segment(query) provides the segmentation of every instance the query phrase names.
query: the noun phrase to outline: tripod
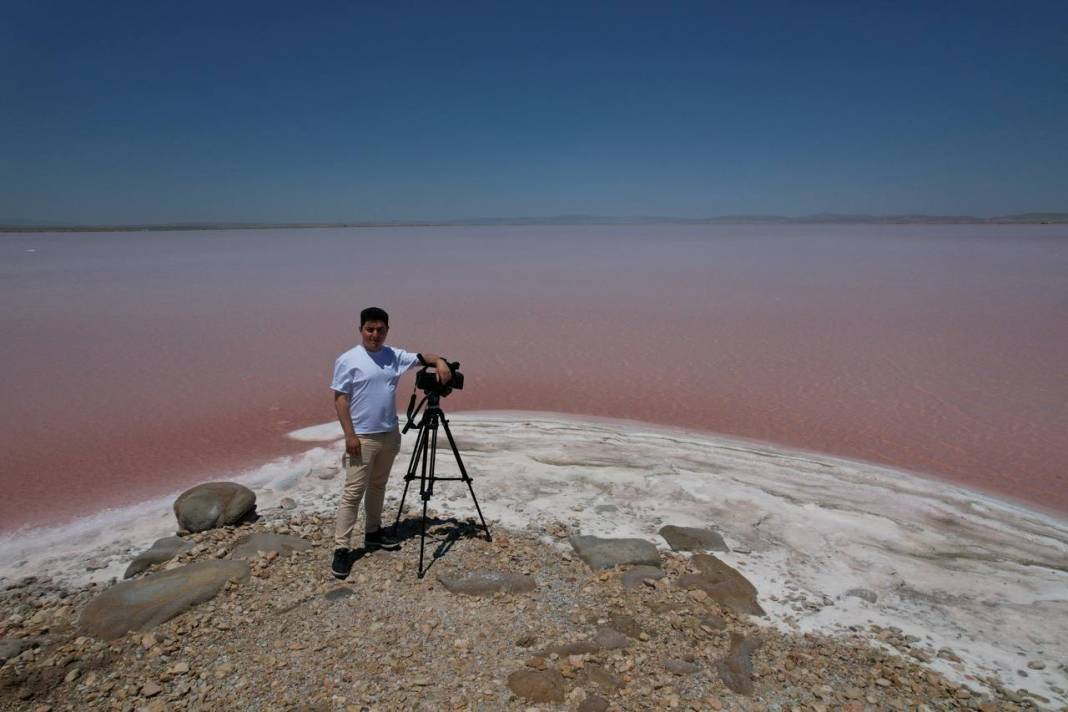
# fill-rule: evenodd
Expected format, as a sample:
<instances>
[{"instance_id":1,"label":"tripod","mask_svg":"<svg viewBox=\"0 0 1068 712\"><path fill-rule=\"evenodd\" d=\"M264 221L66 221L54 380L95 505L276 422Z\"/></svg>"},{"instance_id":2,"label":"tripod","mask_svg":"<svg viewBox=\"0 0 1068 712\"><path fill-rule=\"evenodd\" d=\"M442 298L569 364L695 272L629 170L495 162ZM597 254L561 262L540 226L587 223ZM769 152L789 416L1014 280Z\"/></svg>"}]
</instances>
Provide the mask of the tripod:
<instances>
[{"instance_id":1,"label":"tripod","mask_svg":"<svg viewBox=\"0 0 1068 712\"><path fill-rule=\"evenodd\" d=\"M420 554L417 574L420 579L425 575L424 558L428 502L432 495L435 483L439 481L461 481L466 482L488 542L492 540L473 489L471 479L467 472L440 405L440 393L428 392L425 398L426 408L417 427L418 432L417 439L404 480L405 484L393 530L396 534L407 493L413 480L419 478L419 489L422 505L420 540ZM438 428L439 422L444 430L461 475L457 477L438 477L435 472ZM404 429L405 433L413 424L413 419L419 408L410 413L408 423Z\"/></svg>"}]
</instances>

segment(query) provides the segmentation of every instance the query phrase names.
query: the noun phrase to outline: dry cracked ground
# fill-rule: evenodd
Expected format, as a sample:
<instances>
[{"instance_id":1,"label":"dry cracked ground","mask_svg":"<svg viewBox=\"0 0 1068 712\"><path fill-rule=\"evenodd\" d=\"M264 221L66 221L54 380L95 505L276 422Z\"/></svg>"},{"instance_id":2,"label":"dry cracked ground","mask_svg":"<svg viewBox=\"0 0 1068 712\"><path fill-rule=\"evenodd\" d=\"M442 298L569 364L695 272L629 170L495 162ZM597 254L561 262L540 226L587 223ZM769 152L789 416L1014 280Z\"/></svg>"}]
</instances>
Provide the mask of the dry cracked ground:
<instances>
[{"instance_id":1,"label":"dry cracked ground","mask_svg":"<svg viewBox=\"0 0 1068 712\"><path fill-rule=\"evenodd\" d=\"M981 680L964 687L924 667L925 655L897 630L867 629L832 638L776 632L720 591L696 556L662 553L661 569L592 569L569 547L546 544L533 533L496 530L487 542L470 523L437 520L428 543L429 572L416 578L419 541L411 524L400 551L375 551L356 561L350 579L340 583L329 574L331 520L314 515L276 511L254 523L188 535L176 559L150 567L143 577L198 561L226 561L242 554L233 550L251 534L268 532L305 539L306 550L246 552L248 568L222 582L216 596L147 630L133 630L107 641L88 633L84 610L108 585L63 590L46 580L19 580L0 593L0 710L487 710L698 710L1033 709L1044 702ZM476 595L447 589L452 588L507 589ZM569 533L560 526L547 533L563 542ZM123 628L122 613L103 624Z\"/></svg>"}]
</instances>

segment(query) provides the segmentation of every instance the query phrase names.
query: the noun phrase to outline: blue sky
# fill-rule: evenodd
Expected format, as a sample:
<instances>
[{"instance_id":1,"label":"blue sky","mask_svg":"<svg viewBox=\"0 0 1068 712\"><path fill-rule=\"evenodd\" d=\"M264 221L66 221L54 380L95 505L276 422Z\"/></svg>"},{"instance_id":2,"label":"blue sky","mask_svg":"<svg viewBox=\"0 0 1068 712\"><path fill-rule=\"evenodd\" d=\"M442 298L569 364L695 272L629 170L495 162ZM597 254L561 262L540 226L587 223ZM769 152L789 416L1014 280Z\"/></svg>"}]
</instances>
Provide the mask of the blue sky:
<instances>
[{"instance_id":1,"label":"blue sky","mask_svg":"<svg viewBox=\"0 0 1068 712\"><path fill-rule=\"evenodd\" d=\"M760 3L282 3L6 2L0 13L0 220L90 223L193 221L336 221L584 214L703 216L746 213L808 214L817 212L999 214L1068 208L1068 2L794 2Z\"/></svg>"}]
</instances>

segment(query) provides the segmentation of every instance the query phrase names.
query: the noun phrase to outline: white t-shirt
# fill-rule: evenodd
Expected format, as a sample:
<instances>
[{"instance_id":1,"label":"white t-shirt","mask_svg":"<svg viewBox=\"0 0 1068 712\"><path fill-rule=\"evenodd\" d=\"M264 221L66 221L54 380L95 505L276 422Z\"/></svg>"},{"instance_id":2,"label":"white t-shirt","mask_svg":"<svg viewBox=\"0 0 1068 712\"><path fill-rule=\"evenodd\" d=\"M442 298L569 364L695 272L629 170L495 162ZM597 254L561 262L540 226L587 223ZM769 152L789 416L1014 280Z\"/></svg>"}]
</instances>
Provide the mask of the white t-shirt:
<instances>
[{"instance_id":1,"label":"white t-shirt","mask_svg":"<svg viewBox=\"0 0 1068 712\"><path fill-rule=\"evenodd\" d=\"M350 395L350 413L356 434L367 434L389 432L398 427L395 394L397 383L401 375L419 363L417 354L383 345L377 352L369 352L360 344L341 355L335 363L332 390Z\"/></svg>"}]
</instances>

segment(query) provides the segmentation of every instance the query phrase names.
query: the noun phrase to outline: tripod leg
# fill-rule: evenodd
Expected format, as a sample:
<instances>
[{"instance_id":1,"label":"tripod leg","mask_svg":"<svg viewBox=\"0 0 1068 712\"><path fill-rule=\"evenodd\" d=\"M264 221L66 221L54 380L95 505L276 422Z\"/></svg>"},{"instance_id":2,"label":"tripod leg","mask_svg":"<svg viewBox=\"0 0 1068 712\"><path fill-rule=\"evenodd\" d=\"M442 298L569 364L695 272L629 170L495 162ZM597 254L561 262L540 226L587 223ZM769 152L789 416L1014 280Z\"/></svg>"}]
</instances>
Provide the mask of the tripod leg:
<instances>
[{"instance_id":1,"label":"tripod leg","mask_svg":"<svg viewBox=\"0 0 1068 712\"><path fill-rule=\"evenodd\" d=\"M442 417L441 422L461 473L463 480L467 485L483 528L486 533L486 537L487 541L492 541L491 535L482 513L473 489L472 481L467 472L453 437L450 430L446 419Z\"/></svg>"},{"instance_id":2,"label":"tripod leg","mask_svg":"<svg viewBox=\"0 0 1068 712\"><path fill-rule=\"evenodd\" d=\"M418 563L417 577L421 579L424 577L425 572L423 567L426 531L426 523L428 498L423 498L423 507L421 523L420 546L419 565Z\"/></svg>"},{"instance_id":3,"label":"tripod leg","mask_svg":"<svg viewBox=\"0 0 1068 712\"><path fill-rule=\"evenodd\" d=\"M425 499L429 499L433 494L435 479L436 456L438 428L438 420L436 416L431 415L432 421L429 427L430 432L429 457L429 474L428 487L425 495Z\"/></svg>"},{"instance_id":4,"label":"tripod leg","mask_svg":"<svg viewBox=\"0 0 1068 712\"><path fill-rule=\"evenodd\" d=\"M433 479L433 464L430 465L430 478L428 484L428 457L433 462L433 451L428 442L432 430L436 436L436 420L429 416L424 416L423 427L423 442L421 462L420 487L420 495L423 503L421 521L420 544L420 553L417 574L418 578L423 578L425 572L423 568L426 532L427 508L432 489Z\"/></svg>"},{"instance_id":5,"label":"tripod leg","mask_svg":"<svg viewBox=\"0 0 1068 712\"><path fill-rule=\"evenodd\" d=\"M411 481L415 478L417 467L425 433L423 427L418 427L417 438L404 479L405 483L398 509L397 515L393 527L393 534L396 535L398 530L399 522Z\"/></svg>"}]
</instances>

